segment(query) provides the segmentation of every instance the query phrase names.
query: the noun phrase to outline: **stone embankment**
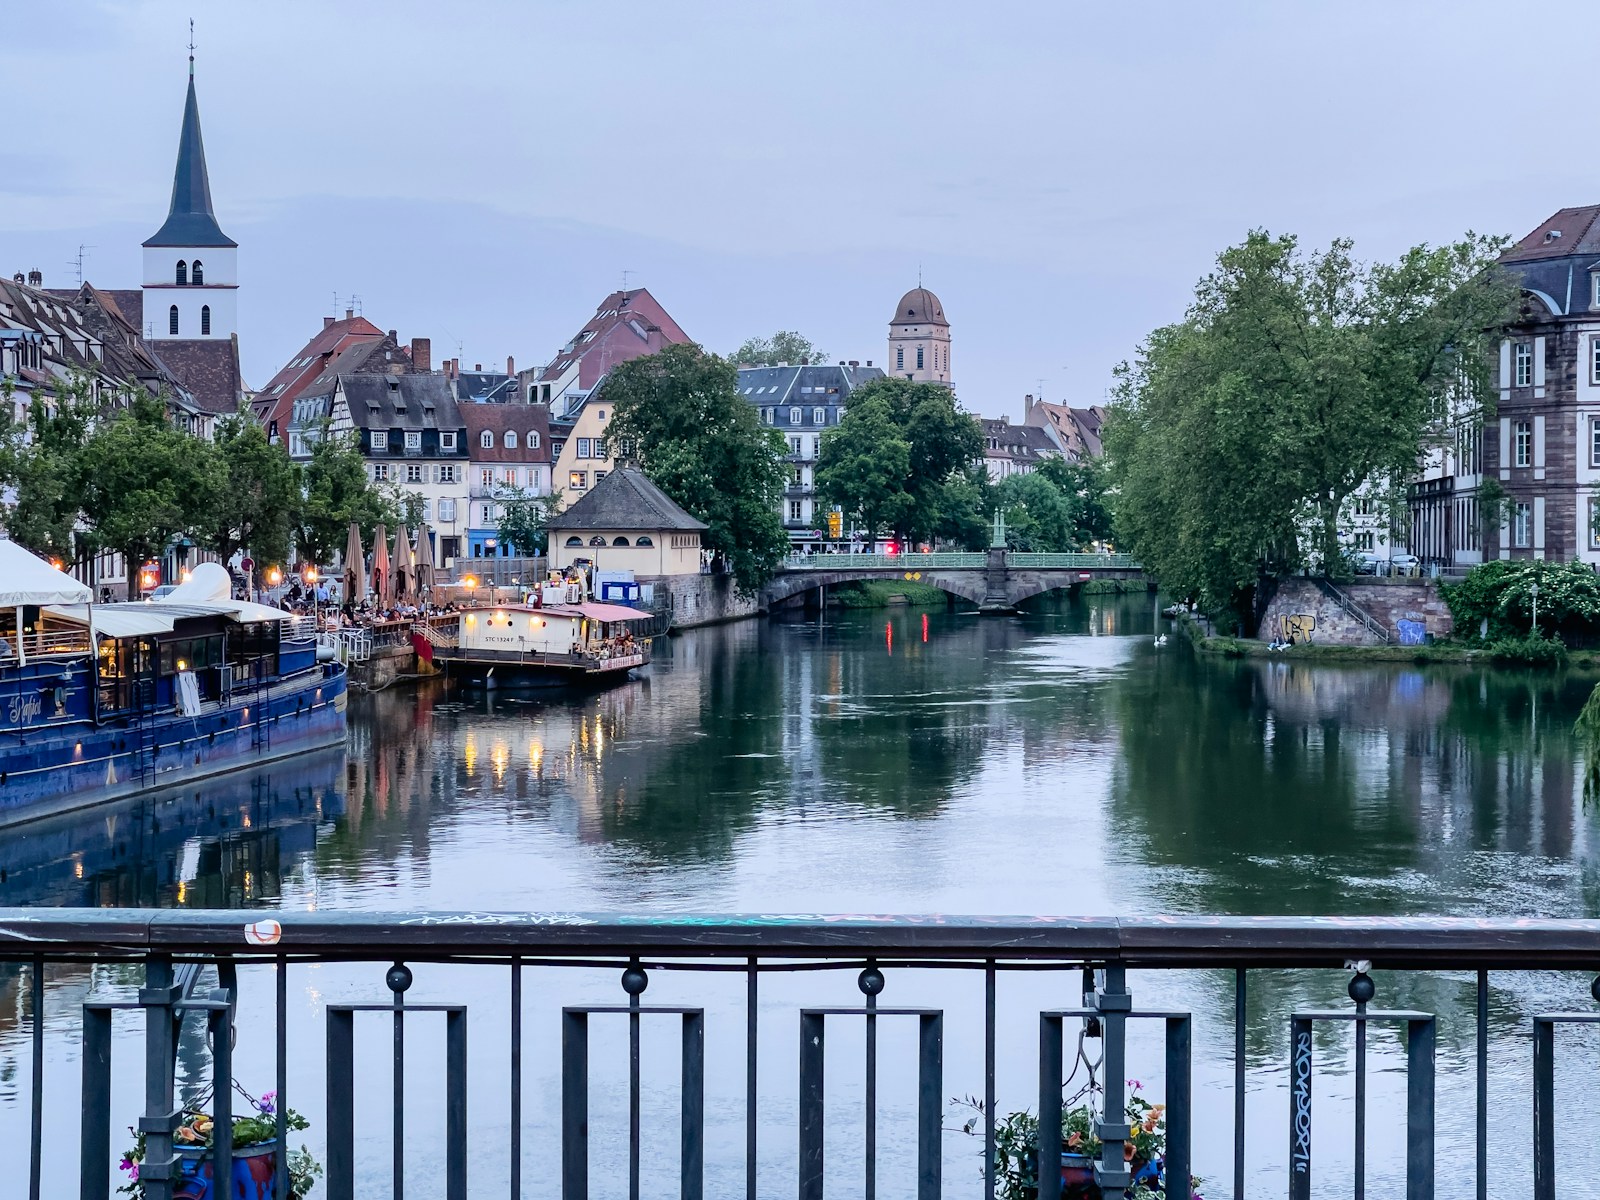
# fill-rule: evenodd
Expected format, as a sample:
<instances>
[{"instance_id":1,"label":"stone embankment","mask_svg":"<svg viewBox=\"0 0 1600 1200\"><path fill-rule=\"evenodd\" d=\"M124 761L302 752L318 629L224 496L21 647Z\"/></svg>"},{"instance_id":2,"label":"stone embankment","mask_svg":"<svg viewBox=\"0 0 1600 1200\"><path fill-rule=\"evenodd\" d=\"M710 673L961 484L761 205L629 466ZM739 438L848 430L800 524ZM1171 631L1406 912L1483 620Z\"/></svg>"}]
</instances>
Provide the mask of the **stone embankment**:
<instances>
[{"instance_id":1,"label":"stone embankment","mask_svg":"<svg viewBox=\"0 0 1600 1200\"><path fill-rule=\"evenodd\" d=\"M1259 641L1308 641L1313 645L1363 646L1383 643L1361 620L1347 612L1327 589L1313 579L1297 578L1280 581L1259 627ZM1436 581L1417 577L1342 582L1334 586L1387 632L1391 643L1399 643L1398 623L1402 620L1419 621L1433 641L1450 637L1454 624Z\"/></svg>"}]
</instances>

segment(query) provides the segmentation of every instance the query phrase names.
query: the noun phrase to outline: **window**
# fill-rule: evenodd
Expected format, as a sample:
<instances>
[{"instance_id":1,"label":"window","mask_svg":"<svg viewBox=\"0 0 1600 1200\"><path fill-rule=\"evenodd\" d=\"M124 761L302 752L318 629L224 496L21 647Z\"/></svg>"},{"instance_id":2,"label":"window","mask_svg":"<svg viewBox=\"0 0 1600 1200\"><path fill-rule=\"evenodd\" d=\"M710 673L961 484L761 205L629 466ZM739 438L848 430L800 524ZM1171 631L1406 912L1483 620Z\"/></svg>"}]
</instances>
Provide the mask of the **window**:
<instances>
[{"instance_id":1,"label":"window","mask_svg":"<svg viewBox=\"0 0 1600 1200\"><path fill-rule=\"evenodd\" d=\"M920 344L917 348L916 366L919 371L924 368L924 349Z\"/></svg>"},{"instance_id":2,"label":"window","mask_svg":"<svg viewBox=\"0 0 1600 1200\"><path fill-rule=\"evenodd\" d=\"M421 464L412 463L406 465L406 482L409 484L420 484L424 482L423 475L423 468Z\"/></svg>"},{"instance_id":3,"label":"window","mask_svg":"<svg viewBox=\"0 0 1600 1200\"><path fill-rule=\"evenodd\" d=\"M428 499L423 497L421 511L422 521L427 522L432 520L432 502Z\"/></svg>"},{"instance_id":4,"label":"window","mask_svg":"<svg viewBox=\"0 0 1600 1200\"><path fill-rule=\"evenodd\" d=\"M603 408L598 411L598 420L602 422L606 421L607 417L606 411Z\"/></svg>"},{"instance_id":5,"label":"window","mask_svg":"<svg viewBox=\"0 0 1600 1200\"><path fill-rule=\"evenodd\" d=\"M814 459L820 457L820 447L821 439L820 435L814 435L811 440L811 457Z\"/></svg>"},{"instance_id":6,"label":"window","mask_svg":"<svg viewBox=\"0 0 1600 1200\"><path fill-rule=\"evenodd\" d=\"M439 467L439 482L443 483L452 484L456 483L456 469L454 464L444 464Z\"/></svg>"},{"instance_id":7,"label":"window","mask_svg":"<svg viewBox=\"0 0 1600 1200\"><path fill-rule=\"evenodd\" d=\"M1591 362L1591 382L1600 386L1600 335L1592 339ZM1595 276L1597 286L1600 286L1600 273Z\"/></svg>"},{"instance_id":8,"label":"window","mask_svg":"<svg viewBox=\"0 0 1600 1200\"><path fill-rule=\"evenodd\" d=\"M612 540L612 547L629 547L629 541L627 537L619 535Z\"/></svg>"},{"instance_id":9,"label":"window","mask_svg":"<svg viewBox=\"0 0 1600 1200\"><path fill-rule=\"evenodd\" d=\"M518 437L515 431L506 431L503 440L504 447L508 449L516 449L518 446Z\"/></svg>"},{"instance_id":10,"label":"window","mask_svg":"<svg viewBox=\"0 0 1600 1200\"><path fill-rule=\"evenodd\" d=\"M790 408L789 413L789 422L792 426L801 424L802 420L802 416L801 409L797 408Z\"/></svg>"},{"instance_id":11,"label":"window","mask_svg":"<svg viewBox=\"0 0 1600 1200\"><path fill-rule=\"evenodd\" d=\"M442 522L453 522L456 518L454 499L445 498L438 501L438 519Z\"/></svg>"},{"instance_id":12,"label":"window","mask_svg":"<svg viewBox=\"0 0 1600 1200\"><path fill-rule=\"evenodd\" d=\"M1591 466L1600 467L1600 417L1592 419L1591 428Z\"/></svg>"},{"instance_id":13,"label":"window","mask_svg":"<svg viewBox=\"0 0 1600 1200\"><path fill-rule=\"evenodd\" d=\"M597 470L593 472L594 482L597 484L607 476L608 472L604 470Z\"/></svg>"},{"instance_id":14,"label":"window","mask_svg":"<svg viewBox=\"0 0 1600 1200\"><path fill-rule=\"evenodd\" d=\"M169 306L169 336L177 336L179 333L179 311L176 305Z\"/></svg>"},{"instance_id":15,"label":"window","mask_svg":"<svg viewBox=\"0 0 1600 1200\"><path fill-rule=\"evenodd\" d=\"M586 488L586 472L577 470L569 472L569 487L575 489L581 490Z\"/></svg>"},{"instance_id":16,"label":"window","mask_svg":"<svg viewBox=\"0 0 1600 1200\"><path fill-rule=\"evenodd\" d=\"M175 278L176 285L183 286L187 284L187 264L184 260L179 260L176 265Z\"/></svg>"},{"instance_id":17,"label":"window","mask_svg":"<svg viewBox=\"0 0 1600 1200\"><path fill-rule=\"evenodd\" d=\"M589 540L589 546L598 548L606 546L607 542L603 535L595 534Z\"/></svg>"},{"instance_id":18,"label":"window","mask_svg":"<svg viewBox=\"0 0 1600 1200\"><path fill-rule=\"evenodd\" d=\"M798 456L802 453L801 447L802 443L802 439L797 436L788 437L789 451L791 455Z\"/></svg>"},{"instance_id":19,"label":"window","mask_svg":"<svg viewBox=\"0 0 1600 1200\"><path fill-rule=\"evenodd\" d=\"M653 539L646 535L641 535L636 537L635 542L635 548L653 548Z\"/></svg>"},{"instance_id":20,"label":"window","mask_svg":"<svg viewBox=\"0 0 1600 1200\"><path fill-rule=\"evenodd\" d=\"M389 478L389 465L385 463L373 464L373 478L375 482L386 482Z\"/></svg>"},{"instance_id":21,"label":"window","mask_svg":"<svg viewBox=\"0 0 1600 1200\"><path fill-rule=\"evenodd\" d=\"M203 270L202 264L200 260L195 260L192 265L191 272L191 283L197 286L202 285L204 281Z\"/></svg>"},{"instance_id":22,"label":"window","mask_svg":"<svg viewBox=\"0 0 1600 1200\"><path fill-rule=\"evenodd\" d=\"M518 470L514 467L509 467L504 470L503 477L503 483L509 487L516 487L518 484Z\"/></svg>"},{"instance_id":23,"label":"window","mask_svg":"<svg viewBox=\"0 0 1600 1200\"><path fill-rule=\"evenodd\" d=\"M202 336L209 336L211 332L211 311L209 305L204 305L201 310L201 332Z\"/></svg>"},{"instance_id":24,"label":"window","mask_svg":"<svg viewBox=\"0 0 1600 1200\"><path fill-rule=\"evenodd\" d=\"M896 350L896 369L900 370L904 368L904 348L899 346Z\"/></svg>"},{"instance_id":25,"label":"window","mask_svg":"<svg viewBox=\"0 0 1600 1200\"><path fill-rule=\"evenodd\" d=\"M1370 497L1363 496L1357 499L1355 507L1355 515L1363 517L1370 517L1373 513L1373 503Z\"/></svg>"},{"instance_id":26,"label":"window","mask_svg":"<svg viewBox=\"0 0 1600 1200\"><path fill-rule=\"evenodd\" d=\"M441 450L454 451L457 447L457 434L452 431L441 431L439 435Z\"/></svg>"},{"instance_id":27,"label":"window","mask_svg":"<svg viewBox=\"0 0 1600 1200\"><path fill-rule=\"evenodd\" d=\"M404 436L404 444L406 449L411 450L417 450L421 448L422 442L422 436L420 431L405 431Z\"/></svg>"},{"instance_id":28,"label":"window","mask_svg":"<svg viewBox=\"0 0 1600 1200\"><path fill-rule=\"evenodd\" d=\"M576 442L575 457L581 459L587 459L591 457L591 439L587 438L577 438Z\"/></svg>"},{"instance_id":29,"label":"window","mask_svg":"<svg viewBox=\"0 0 1600 1200\"><path fill-rule=\"evenodd\" d=\"M819 407L812 409L812 423L816 425L822 425L826 423L826 409Z\"/></svg>"},{"instance_id":30,"label":"window","mask_svg":"<svg viewBox=\"0 0 1600 1200\"><path fill-rule=\"evenodd\" d=\"M1368 531L1357 535L1355 540L1357 549L1363 551L1374 551L1374 532Z\"/></svg>"},{"instance_id":31,"label":"window","mask_svg":"<svg viewBox=\"0 0 1600 1200\"><path fill-rule=\"evenodd\" d=\"M1515 547L1527 547L1531 545L1531 503L1522 502L1514 504L1513 531L1513 539Z\"/></svg>"},{"instance_id":32,"label":"window","mask_svg":"<svg viewBox=\"0 0 1600 1200\"><path fill-rule=\"evenodd\" d=\"M774 423L774 410L771 408L763 408L761 411L762 420L764 424L771 425ZM1600 361L1600 339L1597 339L1597 361Z\"/></svg>"},{"instance_id":33,"label":"window","mask_svg":"<svg viewBox=\"0 0 1600 1200\"><path fill-rule=\"evenodd\" d=\"M480 447L486 449L493 448L494 444L493 434L488 431L483 431L480 435Z\"/></svg>"},{"instance_id":34,"label":"window","mask_svg":"<svg viewBox=\"0 0 1600 1200\"><path fill-rule=\"evenodd\" d=\"M1600 496L1590 497L1589 504L1589 539L1591 548L1600 548Z\"/></svg>"},{"instance_id":35,"label":"window","mask_svg":"<svg viewBox=\"0 0 1600 1200\"><path fill-rule=\"evenodd\" d=\"M575 535L566 538L565 546L571 548L580 548L584 545L581 537Z\"/></svg>"},{"instance_id":36,"label":"window","mask_svg":"<svg viewBox=\"0 0 1600 1200\"><path fill-rule=\"evenodd\" d=\"M799 522L802 518L802 502L798 500L793 500L788 503L788 520L792 522Z\"/></svg>"},{"instance_id":37,"label":"window","mask_svg":"<svg viewBox=\"0 0 1600 1200\"><path fill-rule=\"evenodd\" d=\"M1514 351L1514 386L1525 387L1531 384L1533 352L1532 342L1520 342L1515 344Z\"/></svg>"},{"instance_id":38,"label":"window","mask_svg":"<svg viewBox=\"0 0 1600 1200\"><path fill-rule=\"evenodd\" d=\"M370 435L370 441L371 449L376 452L388 450L388 430L373 430Z\"/></svg>"},{"instance_id":39,"label":"window","mask_svg":"<svg viewBox=\"0 0 1600 1200\"><path fill-rule=\"evenodd\" d=\"M790 485L793 487L798 487L802 485L802 468L798 466L794 466L791 471Z\"/></svg>"},{"instance_id":40,"label":"window","mask_svg":"<svg viewBox=\"0 0 1600 1200\"><path fill-rule=\"evenodd\" d=\"M1513 424L1514 436L1514 466L1521 468L1531 466L1532 423L1528 421L1518 421Z\"/></svg>"},{"instance_id":41,"label":"window","mask_svg":"<svg viewBox=\"0 0 1600 1200\"><path fill-rule=\"evenodd\" d=\"M529 431L526 437L526 446L530 449L537 449L540 444L540 435L535 431Z\"/></svg>"},{"instance_id":42,"label":"window","mask_svg":"<svg viewBox=\"0 0 1600 1200\"><path fill-rule=\"evenodd\" d=\"M481 486L486 487L492 486L493 482L493 469L486 467L480 469L480 482Z\"/></svg>"}]
</instances>

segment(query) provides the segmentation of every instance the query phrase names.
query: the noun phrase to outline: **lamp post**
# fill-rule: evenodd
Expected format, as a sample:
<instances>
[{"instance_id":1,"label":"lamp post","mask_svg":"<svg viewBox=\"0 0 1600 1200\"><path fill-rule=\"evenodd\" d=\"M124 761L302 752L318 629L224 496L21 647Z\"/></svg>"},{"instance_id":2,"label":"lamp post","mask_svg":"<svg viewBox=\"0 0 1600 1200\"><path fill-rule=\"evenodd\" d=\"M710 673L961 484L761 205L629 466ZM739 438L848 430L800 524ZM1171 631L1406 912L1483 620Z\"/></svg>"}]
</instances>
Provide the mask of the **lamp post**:
<instances>
[{"instance_id":1,"label":"lamp post","mask_svg":"<svg viewBox=\"0 0 1600 1200\"><path fill-rule=\"evenodd\" d=\"M318 574L314 565L307 565L302 574L303 581L311 591L313 602L313 608L314 624L319 638L321 633L320 616L320 608L316 588Z\"/></svg>"},{"instance_id":2,"label":"lamp post","mask_svg":"<svg viewBox=\"0 0 1600 1200\"><path fill-rule=\"evenodd\" d=\"M1532 636L1538 636L1537 625L1537 603L1539 591L1539 586L1536 579L1530 586L1530 593L1532 605L1532 627L1531 632Z\"/></svg>"}]
</instances>

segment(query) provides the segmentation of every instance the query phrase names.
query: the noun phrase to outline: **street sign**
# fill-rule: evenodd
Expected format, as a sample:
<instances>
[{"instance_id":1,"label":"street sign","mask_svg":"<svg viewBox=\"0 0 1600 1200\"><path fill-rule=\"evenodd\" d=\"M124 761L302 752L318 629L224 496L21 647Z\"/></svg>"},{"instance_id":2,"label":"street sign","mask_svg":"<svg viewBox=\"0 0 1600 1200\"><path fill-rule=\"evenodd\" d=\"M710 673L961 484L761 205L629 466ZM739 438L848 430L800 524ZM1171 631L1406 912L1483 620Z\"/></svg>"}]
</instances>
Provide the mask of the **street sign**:
<instances>
[{"instance_id":1,"label":"street sign","mask_svg":"<svg viewBox=\"0 0 1600 1200\"><path fill-rule=\"evenodd\" d=\"M241 560L241 570L247 573L252 571L255 565L252 558L246 557Z\"/></svg>"}]
</instances>

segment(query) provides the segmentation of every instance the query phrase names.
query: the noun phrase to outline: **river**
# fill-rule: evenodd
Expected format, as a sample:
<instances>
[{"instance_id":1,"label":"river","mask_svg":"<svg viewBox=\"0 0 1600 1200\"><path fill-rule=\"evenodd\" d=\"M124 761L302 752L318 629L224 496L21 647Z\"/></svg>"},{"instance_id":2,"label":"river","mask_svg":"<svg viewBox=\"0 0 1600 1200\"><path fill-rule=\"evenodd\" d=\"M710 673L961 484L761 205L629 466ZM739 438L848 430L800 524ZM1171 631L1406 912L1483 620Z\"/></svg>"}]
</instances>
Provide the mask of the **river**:
<instances>
[{"instance_id":1,"label":"river","mask_svg":"<svg viewBox=\"0 0 1600 1200\"><path fill-rule=\"evenodd\" d=\"M318 754L166 796L27 827L0 840L0 905L265 906L293 910L598 910L746 912L1597 915L1600 887L1571 726L1594 678L1447 667L1315 665L1273 661L1201 661L1175 641L1161 646L1150 596L1065 599L1012 619L907 607L728 625L662 639L646 678L571 700L460 699L435 686L352 699L349 753ZM1264 1194L1281 1194L1287 1011L1341 999L1343 975L1263 973L1253 981L1251 1022L1253 1178ZM1506 976L1494 985L1496 1136L1510 1146L1494 1195L1524 1194L1529 1125L1526 1019L1536 1008L1589 1006L1584 978ZM1471 978L1380 979L1379 1003L1441 1012L1440 1152L1442 1196L1470 1194ZM1139 1000L1195 1010L1198 1089L1223 1086L1231 1050L1232 985L1214 972L1134 978ZM0 1143L26 1113L26 1050L14 975L5 976L0 1019ZM67 1103L74 1087L69 1034L84 987L127 988L120 976L52 978L52 1094ZM1231 1103L1220 1094L1197 1117L1196 1170L1218 1182L1231 1175ZM1375 1186L1398 1179L1398 1132L1384 1121L1401 1092L1378 1080L1369 1172ZM341 988L370 1000L377 981L325 967L298 1021L317 1039L316 1004ZM973 1025L946 1067L948 1093L981 1092L981 1039ZM1034 1028L1023 1021L1005 1037L1014 1062L1002 1098L1026 1104ZM793 1148L780 1094L772 1106L771 1179L792 1191ZM950 1135L947 1195L976 1195L975 1144ZM1009 996L1020 1008L1076 1002L1027 983ZM1328 1095L1348 1095L1339 1042L1331 1041ZM737 1145L724 1169L711 1161L708 1194L738 1174ZM1330 1129L1326 1163L1332 1179L1348 1158ZM793 1031L785 1024L774 1045L788 1076ZM1578 1172L1595 1167L1594 1150L1570 1148ZM971 999L952 983L951 1011L970 1011ZM1375 1065L1393 1067L1393 1045L1378 1045ZM900 1003L919 985L890 978ZM485 1156L486 1184L504 1176Z\"/></svg>"}]
</instances>

